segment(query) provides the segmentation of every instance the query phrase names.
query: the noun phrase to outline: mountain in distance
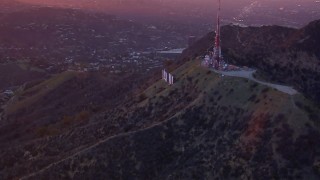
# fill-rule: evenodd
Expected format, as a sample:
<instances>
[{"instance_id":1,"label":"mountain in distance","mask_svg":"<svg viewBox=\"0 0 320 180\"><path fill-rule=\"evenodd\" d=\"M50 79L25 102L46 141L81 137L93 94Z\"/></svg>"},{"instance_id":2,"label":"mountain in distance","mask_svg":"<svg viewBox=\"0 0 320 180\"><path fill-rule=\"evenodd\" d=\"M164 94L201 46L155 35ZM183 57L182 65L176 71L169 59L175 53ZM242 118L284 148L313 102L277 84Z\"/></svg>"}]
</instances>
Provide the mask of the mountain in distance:
<instances>
[{"instance_id":1,"label":"mountain in distance","mask_svg":"<svg viewBox=\"0 0 320 180\"><path fill-rule=\"evenodd\" d=\"M261 27L248 27L226 26L222 28L223 50L226 58L237 64L257 66L259 72L256 76L264 79L269 78L274 81L293 82L300 82L299 76L308 77L314 74L314 79L306 80L302 87L296 86L301 93L290 95L277 90L242 78L232 77L223 77L206 68L200 66L201 58L211 46L215 34L211 33L186 50L178 63L168 67L176 79L175 85L169 86L158 75L147 81L135 81L135 88L124 88L121 92L118 85L107 88L103 86L96 88L97 80L103 80L102 75L87 73L63 73L40 83L31 84L22 88L13 101L6 106L5 111L9 116L0 127L0 175L6 179L71 179L91 178L102 179L126 179L134 176L139 179L231 179L235 178L250 179L318 179L320 175L320 108L313 97L317 97L312 84L319 82L316 78L319 58L317 48L306 48L320 42L317 38L318 20L301 29L294 29L275 26ZM36 118L49 112L65 113L62 109L70 107L69 101L74 102L84 96L84 104L89 105L100 100L102 109L95 111L95 106L83 108L80 104L73 114L68 114L63 118L48 119L44 122ZM109 98L101 95L111 94L116 97L111 106L107 106ZM14 116L25 113L38 116L29 116L22 120ZM131 86L128 82L120 79L116 83ZM99 98L90 93L94 88L99 94ZM283 74L291 71L297 74L285 77Z\"/></svg>"},{"instance_id":2,"label":"mountain in distance","mask_svg":"<svg viewBox=\"0 0 320 180\"><path fill-rule=\"evenodd\" d=\"M21 2L13 0L1 0L0 5L0 13L6 13L19 11L29 9L36 7L37 7L37 5L33 5L26 3Z\"/></svg>"},{"instance_id":3,"label":"mountain in distance","mask_svg":"<svg viewBox=\"0 0 320 180\"><path fill-rule=\"evenodd\" d=\"M212 28L214 22L211 18L216 17L217 1L215 0L170 0L151 0L147 1L141 0L96 0L94 1L84 0L21 0L22 2L48 6L66 7L71 8L77 8L114 14L127 19L133 19L142 22L150 22L155 23L161 21L161 22L170 20L171 21L196 25L207 30ZM257 26L269 24L274 24L293 27L301 27L313 20L320 18L320 14L318 10L320 7L320 3L312 0L305 1L301 4L301 0L280 0L276 2L267 0L251 1L253 0L241 0L235 1L229 0L221 1L222 5L223 23L235 22L248 25Z\"/></svg>"},{"instance_id":4,"label":"mountain in distance","mask_svg":"<svg viewBox=\"0 0 320 180\"><path fill-rule=\"evenodd\" d=\"M173 1L159 0L148 1L140 0L114 0L106 1L102 0L92 1L83 0L79 1L72 0L58 1L48 0L44 1L34 0L19 0L22 2L41 5L61 7L64 8L78 8L84 10L92 10L101 12L105 12L118 15L119 16L127 18L132 18L136 20L141 20L144 22L154 22L167 20L169 19L177 22L181 21L185 23L188 22L196 23L197 22L204 22L203 18L208 18L204 16L199 17L199 14L211 14L212 12L205 10L207 3L197 3L193 1L183 1L177 0Z\"/></svg>"}]
</instances>

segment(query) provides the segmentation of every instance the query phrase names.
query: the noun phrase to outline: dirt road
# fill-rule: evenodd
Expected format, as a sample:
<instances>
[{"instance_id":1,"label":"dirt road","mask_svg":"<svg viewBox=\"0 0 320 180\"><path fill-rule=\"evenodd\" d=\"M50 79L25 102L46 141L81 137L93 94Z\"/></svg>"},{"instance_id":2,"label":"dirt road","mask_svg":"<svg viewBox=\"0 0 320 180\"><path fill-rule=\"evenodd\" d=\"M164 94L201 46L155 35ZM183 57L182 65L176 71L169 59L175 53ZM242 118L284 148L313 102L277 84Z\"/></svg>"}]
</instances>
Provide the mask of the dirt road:
<instances>
[{"instance_id":1,"label":"dirt road","mask_svg":"<svg viewBox=\"0 0 320 180\"><path fill-rule=\"evenodd\" d=\"M258 80L252 76L254 72L255 74L256 70L249 70L231 71L220 71L214 70L214 72L227 76L238 77L244 78L257 82L257 83L265 85L276 89L280 91L290 95L294 95L298 93L298 91L293 88L293 87L281 85L265 82Z\"/></svg>"}]
</instances>

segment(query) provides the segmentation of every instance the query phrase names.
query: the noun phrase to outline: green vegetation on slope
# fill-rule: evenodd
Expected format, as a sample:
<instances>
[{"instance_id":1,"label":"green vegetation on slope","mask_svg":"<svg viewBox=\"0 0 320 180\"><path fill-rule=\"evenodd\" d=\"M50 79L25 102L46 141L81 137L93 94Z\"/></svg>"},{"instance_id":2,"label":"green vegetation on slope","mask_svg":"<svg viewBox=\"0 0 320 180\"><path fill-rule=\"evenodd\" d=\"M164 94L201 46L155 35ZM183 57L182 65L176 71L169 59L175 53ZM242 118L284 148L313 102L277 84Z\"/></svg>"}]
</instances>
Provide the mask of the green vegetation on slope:
<instances>
[{"instance_id":1,"label":"green vegetation on slope","mask_svg":"<svg viewBox=\"0 0 320 180\"><path fill-rule=\"evenodd\" d=\"M20 110L28 107L49 93L58 87L65 82L66 82L76 76L78 74L75 72L65 72L58 75L35 86L28 89L22 90L23 91L17 93L14 100L10 103L6 109L6 114L11 114Z\"/></svg>"},{"instance_id":2,"label":"green vegetation on slope","mask_svg":"<svg viewBox=\"0 0 320 180\"><path fill-rule=\"evenodd\" d=\"M89 124L76 127L61 134L50 134L50 141L43 139L35 143L28 143L18 148L1 154L4 158L0 160L0 165L7 163L4 177L22 177L32 172L36 173L29 178L34 179L50 178L54 179L69 178L77 179L95 177L99 179L125 179L134 176L139 179L215 179L229 179L233 178L256 179L263 177L267 179L291 179L298 178L313 179L319 176L318 160L320 156L319 109L301 95L290 96L281 92L242 78L222 77L205 68L201 67L199 61L195 60L186 63L173 72L177 82L172 86L167 85L163 80L159 80L145 90L116 107L91 119ZM29 151L31 156L21 157L15 165L10 165L16 153ZM18 169L21 174L14 174ZM49 157L45 152L51 152ZM31 169L27 164L32 164Z\"/></svg>"},{"instance_id":3,"label":"green vegetation on slope","mask_svg":"<svg viewBox=\"0 0 320 180\"><path fill-rule=\"evenodd\" d=\"M45 177L56 178L80 178L94 176L100 178L120 179L130 177L134 174L137 179L165 179L169 178L178 179L220 179L241 178L258 179L262 177L269 179L275 178L286 179L302 178L311 179L319 177L319 141L319 110L300 94L292 96L242 78L223 77L199 66L199 61L189 61L173 72L178 81L172 86L167 85L163 80L159 80L136 97L135 102L130 102L113 111L106 114L102 124L107 123L106 127L99 130L108 134L97 143L88 147L74 156L69 156L56 165L36 174L33 178L41 178Z\"/></svg>"}]
</instances>

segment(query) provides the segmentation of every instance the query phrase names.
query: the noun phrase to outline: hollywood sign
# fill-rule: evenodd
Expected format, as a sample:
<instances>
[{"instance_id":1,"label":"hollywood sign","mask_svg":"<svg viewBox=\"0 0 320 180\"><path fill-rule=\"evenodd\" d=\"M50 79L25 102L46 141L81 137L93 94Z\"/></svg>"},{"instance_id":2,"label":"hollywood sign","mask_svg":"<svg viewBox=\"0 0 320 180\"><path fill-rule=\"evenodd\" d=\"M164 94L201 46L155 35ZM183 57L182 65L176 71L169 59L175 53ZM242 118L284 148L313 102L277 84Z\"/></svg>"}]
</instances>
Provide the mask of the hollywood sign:
<instances>
[{"instance_id":1,"label":"hollywood sign","mask_svg":"<svg viewBox=\"0 0 320 180\"><path fill-rule=\"evenodd\" d=\"M163 71L162 69L162 79L168 83L169 85L173 85L174 81L174 79L173 75L169 73L164 69Z\"/></svg>"}]
</instances>

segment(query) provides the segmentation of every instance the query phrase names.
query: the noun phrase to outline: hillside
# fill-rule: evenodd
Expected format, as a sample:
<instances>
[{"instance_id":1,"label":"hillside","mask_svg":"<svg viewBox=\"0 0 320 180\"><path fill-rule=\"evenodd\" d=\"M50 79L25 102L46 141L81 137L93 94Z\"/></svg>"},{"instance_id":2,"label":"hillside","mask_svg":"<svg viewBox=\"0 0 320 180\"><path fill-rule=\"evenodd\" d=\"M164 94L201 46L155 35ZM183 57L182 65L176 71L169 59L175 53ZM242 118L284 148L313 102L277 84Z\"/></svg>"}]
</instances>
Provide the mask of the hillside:
<instances>
[{"instance_id":1,"label":"hillside","mask_svg":"<svg viewBox=\"0 0 320 180\"><path fill-rule=\"evenodd\" d=\"M276 26L248 27L240 27L231 25L222 27L222 42L223 52L228 62L257 68L259 71L257 76L264 79L292 85L303 92L307 96L315 102L320 102L320 73L320 50L318 45L320 42L319 32L320 26L320 20L309 23L305 28L298 29ZM214 33L210 33L185 51L180 61L183 62L190 57L196 57L200 55L204 55L214 41Z\"/></svg>"},{"instance_id":2,"label":"hillside","mask_svg":"<svg viewBox=\"0 0 320 180\"><path fill-rule=\"evenodd\" d=\"M99 112L112 109L120 103L139 87L140 81L144 80L145 76L134 74L112 75L106 75L99 73L64 72L53 76L46 80L28 83L16 90L14 97L7 103L4 109L4 115L5 119L0 126L0 142L13 145L26 141L48 136L54 134L59 134L73 126L88 120L88 118Z\"/></svg>"},{"instance_id":3,"label":"hillside","mask_svg":"<svg viewBox=\"0 0 320 180\"><path fill-rule=\"evenodd\" d=\"M6 64L0 65L0 90L5 90L3 89L10 88L20 86L27 82L29 82L39 80L45 78L46 74L45 72L39 69L36 69L31 66L29 66L25 64L16 64L12 63L10 64Z\"/></svg>"},{"instance_id":4,"label":"hillside","mask_svg":"<svg viewBox=\"0 0 320 180\"><path fill-rule=\"evenodd\" d=\"M126 179L133 176L138 179L212 179L216 178L221 179L240 178L245 179L258 179L262 177L269 179L314 179L319 178L320 138L319 109L310 101L300 94L291 96L259 84L240 78L222 77L206 69L199 66L200 60L193 60L185 63L173 72L177 80L176 84L169 86L161 79L144 90L137 91L113 108L101 113L96 113L93 117L74 126L70 126L61 132L33 140L26 140L17 144L12 143L0 148L0 175L5 178L42 179L78 179L95 177L97 179ZM57 120L56 124L64 122Z\"/></svg>"}]
</instances>

